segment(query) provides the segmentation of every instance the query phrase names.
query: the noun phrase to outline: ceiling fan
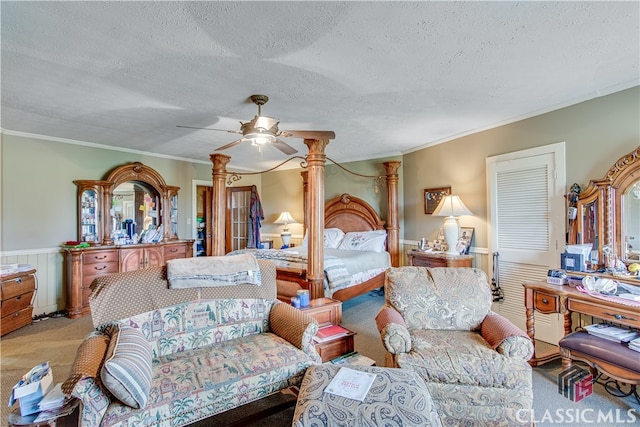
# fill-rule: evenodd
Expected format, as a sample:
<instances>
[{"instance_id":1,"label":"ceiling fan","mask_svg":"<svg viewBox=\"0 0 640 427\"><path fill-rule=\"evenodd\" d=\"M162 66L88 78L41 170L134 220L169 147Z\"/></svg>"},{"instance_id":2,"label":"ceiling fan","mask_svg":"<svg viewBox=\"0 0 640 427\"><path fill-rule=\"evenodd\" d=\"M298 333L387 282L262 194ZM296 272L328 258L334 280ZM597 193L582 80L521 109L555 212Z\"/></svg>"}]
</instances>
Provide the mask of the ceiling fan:
<instances>
[{"instance_id":1,"label":"ceiling fan","mask_svg":"<svg viewBox=\"0 0 640 427\"><path fill-rule=\"evenodd\" d=\"M179 125L176 127L185 128L222 131L244 135L243 137L216 149L216 151L224 150L235 146L244 141L249 141L261 151L264 145L269 144L273 146L287 155L297 154L297 150L280 139L278 137L297 137L307 139L335 139L335 133L331 131L278 130L279 119L262 116L261 107L268 102L269 98L265 95L256 94L250 96L251 101L258 106L258 114L251 120L244 123L240 121L240 130L229 130L209 128L204 128Z\"/></svg>"}]
</instances>

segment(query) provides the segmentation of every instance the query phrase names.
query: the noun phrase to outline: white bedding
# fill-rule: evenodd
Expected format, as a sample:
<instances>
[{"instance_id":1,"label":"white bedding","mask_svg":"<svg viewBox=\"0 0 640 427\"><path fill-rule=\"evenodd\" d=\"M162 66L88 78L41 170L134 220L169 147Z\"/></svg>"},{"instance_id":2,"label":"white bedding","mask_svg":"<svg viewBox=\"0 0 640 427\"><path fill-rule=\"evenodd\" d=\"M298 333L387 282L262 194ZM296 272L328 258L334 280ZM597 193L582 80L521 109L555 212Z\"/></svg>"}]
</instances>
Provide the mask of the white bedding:
<instances>
[{"instance_id":1,"label":"white bedding","mask_svg":"<svg viewBox=\"0 0 640 427\"><path fill-rule=\"evenodd\" d=\"M324 285L326 297L331 297L336 291L365 282L383 272L392 265L389 252L378 252L351 250L345 250L325 248L325 281ZM253 252L257 258L269 259L280 267L307 269L307 247L300 246L281 250L268 249L264 250L246 250ZM328 280L332 275L327 273L327 267L340 270L337 280Z\"/></svg>"}]
</instances>

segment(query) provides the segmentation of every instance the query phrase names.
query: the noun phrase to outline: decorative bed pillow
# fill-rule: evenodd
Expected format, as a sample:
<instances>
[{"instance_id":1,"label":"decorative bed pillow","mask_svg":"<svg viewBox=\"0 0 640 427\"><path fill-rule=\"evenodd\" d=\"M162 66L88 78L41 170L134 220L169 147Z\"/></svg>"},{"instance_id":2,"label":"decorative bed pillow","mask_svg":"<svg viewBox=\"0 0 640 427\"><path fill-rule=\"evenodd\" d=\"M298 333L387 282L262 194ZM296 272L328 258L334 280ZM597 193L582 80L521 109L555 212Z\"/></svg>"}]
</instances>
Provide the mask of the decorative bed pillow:
<instances>
[{"instance_id":1,"label":"decorative bed pillow","mask_svg":"<svg viewBox=\"0 0 640 427\"><path fill-rule=\"evenodd\" d=\"M121 325L112 336L104 365L101 372L101 378L104 385L119 401L133 408L141 408L146 405L150 392L152 376L152 357L151 346L140 331L129 326Z\"/></svg>"},{"instance_id":2,"label":"decorative bed pillow","mask_svg":"<svg viewBox=\"0 0 640 427\"><path fill-rule=\"evenodd\" d=\"M383 252L385 249L385 245L387 234L386 230L375 230L373 231L351 232L347 233L337 249L352 250L364 251Z\"/></svg>"},{"instance_id":3,"label":"decorative bed pillow","mask_svg":"<svg viewBox=\"0 0 640 427\"><path fill-rule=\"evenodd\" d=\"M326 248L337 249L344 238L345 234L341 229L337 228L328 228L324 230L324 247ZM306 248L308 245L308 230L303 239L301 246Z\"/></svg>"}]
</instances>

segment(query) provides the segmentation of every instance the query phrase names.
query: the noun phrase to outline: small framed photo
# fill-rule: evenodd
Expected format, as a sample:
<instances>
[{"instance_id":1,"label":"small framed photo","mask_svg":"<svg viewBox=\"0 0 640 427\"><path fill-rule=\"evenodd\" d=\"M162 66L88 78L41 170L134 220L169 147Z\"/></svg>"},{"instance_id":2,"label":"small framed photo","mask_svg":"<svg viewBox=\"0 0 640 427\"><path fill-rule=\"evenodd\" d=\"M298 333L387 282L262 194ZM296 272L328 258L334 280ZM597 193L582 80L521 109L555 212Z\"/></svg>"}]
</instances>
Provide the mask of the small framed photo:
<instances>
[{"instance_id":1,"label":"small framed photo","mask_svg":"<svg viewBox=\"0 0 640 427\"><path fill-rule=\"evenodd\" d=\"M460 230L459 242L457 248L456 248L460 254L464 254L464 255L468 254L471 246L474 235L474 228L470 227L461 227Z\"/></svg>"},{"instance_id":2,"label":"small framed photo","mask_svg":"<svg viewBox=\"0 0 640 427\"><path fill-rule=\"evenodd\" d=\"M441 188L424 189L424 204L425 214L432 214L444 196L451 195L451 187L439 187Z\"/></svg>"}]
</instances>

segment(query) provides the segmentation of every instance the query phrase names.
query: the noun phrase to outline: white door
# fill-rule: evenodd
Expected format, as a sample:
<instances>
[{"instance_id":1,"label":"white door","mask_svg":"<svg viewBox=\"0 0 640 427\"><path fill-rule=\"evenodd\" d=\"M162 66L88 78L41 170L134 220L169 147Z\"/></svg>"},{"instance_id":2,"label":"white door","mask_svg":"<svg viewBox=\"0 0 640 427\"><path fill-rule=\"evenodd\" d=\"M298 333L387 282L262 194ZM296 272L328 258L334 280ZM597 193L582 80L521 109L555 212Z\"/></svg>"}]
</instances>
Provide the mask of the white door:
<instances>
[{"instance_id":1,"label":"white door","mask_svg":"<svg viewBox=\"0 0 640 427\"><path fill-rule=\"evenodd\" d=\"M504 294L503 301L493 303L493 310L508 318L522 329L526 331L523 282L546 279L548 269L559 267L561 254L565 244L565 204L564 192L566 187L565 168L565 143L558 143L550 145L488 158L487 165L489 219L489 254L498 253L498 282ZM561 316L557 314L547 315L536 313L536 339L555 344L563 336Z\"/></svg>"}]
</instances>

